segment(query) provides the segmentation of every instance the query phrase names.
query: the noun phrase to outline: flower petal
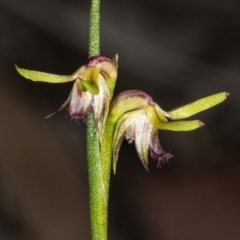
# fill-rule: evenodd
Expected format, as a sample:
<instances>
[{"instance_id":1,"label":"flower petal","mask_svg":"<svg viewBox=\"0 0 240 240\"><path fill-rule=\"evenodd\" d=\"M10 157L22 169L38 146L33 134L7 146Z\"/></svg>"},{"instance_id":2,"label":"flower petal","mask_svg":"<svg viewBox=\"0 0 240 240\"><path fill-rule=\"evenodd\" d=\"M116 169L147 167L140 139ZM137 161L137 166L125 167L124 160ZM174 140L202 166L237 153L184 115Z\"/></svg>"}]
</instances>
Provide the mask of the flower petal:
<instances>
[{"instance_id":1,"label":"flower petal","mask_svg":"<svg viewBox=\"0 0 240 240\"><path fill-rule=\"evenodd\" d=\"M85 116L88 112L92 104L93 100L93 95L89 92L88 91L86 92L81 91L80 86L80 81L81 80L77 79L74 84L73 87L71 94L68 111L68 115L72 118L77 120Z\"/></svg>"},{"instance_id":2,"label":"flower petal","mask_svg":"<svg viewBox=\"0 0 240 240\"><path fill-rule=\"evenodd\" d=\"M160 108L158 104L154 103L153 107L158 117L161 121L166 122L168 121L166 117L169 117L167 113L162 109ZM149 105L148 109L150 107Z\"/></svg>"},{"instance_id":3,"label":"flower petal","mask_svg":"<svg viewBox=\"0 0 240 240\"><path fill-rule=\"evenodd\" d=\"M157 124L155 124L155 127L162 130L179 131L189 131L194 130L203 126L205 124L198 120L193 120L191 121L183 121L165 122L160 122Z\"/></svg>"},{"instance_id":4,"label":"flower petal","mask_svg":"<svg viewBox=\"0 0 240 240\"><path fill-rule=\"evenodd\" d=\"M116 61L118 60L112 60L104 56L100 55L98 56L96 56L89 59L89 61L86 66L89 67L94 66L98 68L100 73L104 78L108 86L110 97L112 99L113 91L115 87L117 76L117 68Z\"/></svg>"},{"instance_id":5,"label":"flower petal","mask_svg":"<svg viewBox=\"0 0 240 240\"><path fill-rule=\"evenodd\" d=\"M157 161L157 167L162 167L162 165L168 161L173 155L164 151L161 146L159 142L158 134L158 130L155 128L154 127L151 136L151 140L149 146L150 155L153 159Z\"/></svg>"},{"instance_id":6,"label":"flower petal","mask_svg":"<svg viewBox=\"0 0 240 240\"><path fill-rule=\"evenodd\" d=\"M215 94L201 99L191 103L172 110L167 112L167 113L171 119L175 120L182 119L189 117L199 112L203 111L216 105L222 102L226 99L229 94L225 92L220 93L216 94Z\"/></svg>"},{"instance_id":7,"label":"flower petal","mask_svg":"<svg viewBox=\"0 0 240 240\"><path fill-rule=\"evenodd\" d=\"M135 138L134 133L135 135L135 124L140 114L141 115L143 112L143 110L137 110L135 111L127 112L119 118L114 132L113 143L113 167L114 175L116 172L116 167L118 158L119 150L123 141L124 137L131 143Z\"/></svg>"},{"instance_id":8,"label":"flower petal","mask_svg":"<svg viewBox=\"0 0 240 240\"><path fill-rule=\"evenodd\" d=\"M110 101L110 97L108 89L104 79L100 74L98 78L98 82L99 92L97 95L93 95L93 103L92 107L94 114L94 115L96 130L97 128L100 135L100 140L101 138L102 132L106 121L109 109Z\"/></svg>"},{"instance_id":9,"label":"flower petal","mask_svg":"<svg viewBox=\"0 0 240 240\"><path fill-rule=\"evenodd\" d=\"M99 72L98 68L94 66L90 66L92 67L84 67L85 71L82 71L82 75L84 75L80 77L81 85L81 90L85 92L86 91L88 91L94 95L98 94L99 92L98 82L99 76L100 75Z\"/></svg>"},{"instance_id":10,"label":"flower petal","mask_svg":"<svg viewBox=\"0 0 240 240\"><path fill-rule=\"evenodd\" d=\"M153 126L149 121L148 116L144 113L139 116L135 124L135 144L138 155L145 169L148 171L148 159L149 147Z\"/></svg>"},{"instance_id":11,"label":"flower petal","mask_svg":"<svg viewBox=\"0 0 240 240\"><path fill-rule=\"evenodd\" d=\"M34 81L44 82L53 83L63 83L70 82L75 80L73 76L74 75L59 75L42 72L20 68L16 65L15 64L16 69L20 75L21 75L27 79Z\"/></svg>"},{"instance_id":12,"label":"flower petal","mask_svg":"<svg viewBox=\"0 0 240 240\"><path fill-rule=\"evenodd\" d=\"M112 118L112 121L117 121L118 118L123 114L129 111L146 108L149 104L153 104L152 98L147 94L145 92L138 90L129 90L121 93L114 98L111 105L110 116L108 117Z\"/></svg>"},{"instance_id":13,"label":"flower petal","mask_svg":"<svg viewBox=\"0 0 240 240\"><path fill-rule=\"evenodd\" d=\"M80 87L82 91L87 92L85 91L89 91L91 94L96 95L99 93L99 86L95 83L90 83L86 81L83 79L79 79L81 83L81 87Z\"/></svg>"}]
</instances>

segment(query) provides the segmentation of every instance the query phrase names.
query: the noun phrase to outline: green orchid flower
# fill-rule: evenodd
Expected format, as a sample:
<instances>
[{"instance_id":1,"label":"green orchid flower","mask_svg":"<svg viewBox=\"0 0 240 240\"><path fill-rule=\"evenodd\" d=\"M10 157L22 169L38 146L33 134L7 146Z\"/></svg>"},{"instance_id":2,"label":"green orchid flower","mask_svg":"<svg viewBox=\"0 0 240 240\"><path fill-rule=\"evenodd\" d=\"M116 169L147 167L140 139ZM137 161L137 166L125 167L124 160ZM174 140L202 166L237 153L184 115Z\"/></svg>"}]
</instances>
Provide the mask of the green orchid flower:
<instances>
[{"instance_id":1,"label":"green orchid flower","mask_svg":"<svg viewBox=\"0 0 240 240\"><path fill-rule=\"evenodd\" d=\"M212 107L224 101L228 95L228 93L224 92L207 97L186 105L182 106L170 111L165 111L158 106L147 93L137 90L131 90L120 93L113 101L110 110L109 117L110 121L115 125L112 148L113 154L113 169L116 174L116 168L120 146L125 138L131 144L134 140L137 153L145 169L148 170L148 154L157 162L157 167L161 167L165 163L173 156L169 153L166 153L162 148L159 142L158 134L158 130L183 131L190 131L205 126L200 120L180 120L187 118L197 113ZM179 120L181 121L170 121L172 120Z\"/></svg>"},{"instance_id":2,"label":"green orchid flower","mask_svg":"<svg viewBox=\"0 0 240 240\"><path fill-rule=\"evenodd\" d=\"M75 72L73 74L64 76L42 72L24 69L16 66L16 70L24 77L30 80L39 82L58 83L64 83L74 81L73 87L71 92L69 96L59 109L46 117L47 118L51 116L65 108L68 107L67 115L71 118L75 120L84 119L92 108L94 113L95 125L97 130L101 133L105 124L109 108L110 100L111 100L116 81L117 75L117 64L118 60L117 57L113 60L110 59L104 56L99 55L91 58L88 60L87 64L81 67Z\"/></svg>"}]
</instances>

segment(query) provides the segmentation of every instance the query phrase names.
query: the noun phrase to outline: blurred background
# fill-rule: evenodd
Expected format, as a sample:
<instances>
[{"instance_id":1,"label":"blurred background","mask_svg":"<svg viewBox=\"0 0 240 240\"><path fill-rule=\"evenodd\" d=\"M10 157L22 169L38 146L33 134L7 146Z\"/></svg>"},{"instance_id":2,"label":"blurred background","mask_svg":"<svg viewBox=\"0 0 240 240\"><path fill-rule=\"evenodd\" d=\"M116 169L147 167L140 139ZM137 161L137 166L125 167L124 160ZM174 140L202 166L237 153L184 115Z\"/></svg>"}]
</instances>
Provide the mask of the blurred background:
<instances>
[{"instance_id":1,"label":"blurred background","mask_svg":"<svg viewBox=\"0 0 240 240\"><path fill-rule=\"evenodd\" d=\"M102 2L101 43L101 53L109 57L119 54L119 75L115 93L130 89L146 90L163 109L168 110L215 93L226 91L231 94L227 101L194 117L206 123L205 127L192 132L181 133L160 131L159 135L162 147L174 155L170 162L159 169L151 161L149 173L145 171L138 158L134 146L124 143L121 149L117 173L111 180L109 211L109 240L116 240L210 240L240 239L240 150L239 146L240 120L239 102L240 72L240 2L235 0L157 0L141 1L107 0ZM0 0L0 104L1 108L0 127L0 240L90 240L90 231L88 207L88 190L85 142L86 127L84 123L77 124L66 117L64 111L47 120L43 118L53 112L67 99L73 83L56 85L27 81L16 73L14 64L24 68L60 74L70 74L87 61L88 51L88 19L90 0Z\"/></svg>"}]
</instances>

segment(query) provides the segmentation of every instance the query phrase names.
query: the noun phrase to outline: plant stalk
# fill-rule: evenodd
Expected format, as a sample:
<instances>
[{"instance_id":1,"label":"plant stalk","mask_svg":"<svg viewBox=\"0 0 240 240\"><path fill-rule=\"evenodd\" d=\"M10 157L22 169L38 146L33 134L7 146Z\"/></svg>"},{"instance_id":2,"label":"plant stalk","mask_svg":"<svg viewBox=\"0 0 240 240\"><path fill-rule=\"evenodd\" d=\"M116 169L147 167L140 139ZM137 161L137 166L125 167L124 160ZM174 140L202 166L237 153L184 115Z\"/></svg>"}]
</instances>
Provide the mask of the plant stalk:
<instances>
[{"instance_id":1,"label":"plant stalk","mask_svg":"<svg viewBox=\"0 0 240 240\"><path fill-rule=\"evenodd\" d=\"M88 167L89 189L90 216L91 232L92 240L107 240L107 218L108 196L108 187L106 193L106 188L104 184L103 178L104 172L103 174L100 153L100 141L99 136L95 128L94 117L92 112L88 115L87 126L87 151ZM100 54L100 0L91 0L90 14L89 35L89 58Z\"/></svg>"}]
</instances>

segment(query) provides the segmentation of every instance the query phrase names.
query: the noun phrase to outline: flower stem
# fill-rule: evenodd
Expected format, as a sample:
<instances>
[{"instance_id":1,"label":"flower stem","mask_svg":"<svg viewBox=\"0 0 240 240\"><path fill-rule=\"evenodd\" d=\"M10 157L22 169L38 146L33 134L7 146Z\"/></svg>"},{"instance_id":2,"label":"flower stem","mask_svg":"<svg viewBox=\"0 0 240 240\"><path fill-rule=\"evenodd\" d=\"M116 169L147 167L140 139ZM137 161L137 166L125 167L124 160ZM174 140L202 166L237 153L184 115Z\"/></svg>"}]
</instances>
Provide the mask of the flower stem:
<instances>
[{"instance_id":1,"label":"flower stem","mask_svg":"<svg viewBox=\"0 0 240 240\"><path fill-rule=\"evenodd\" d=\"M103 183L103 175L101 163L100 159L99 142L99 138L97 132L95 131L93 114L92 113L88 115L87 132L87 150L88 166L89 188L90 215L91 230L92 240L107 240L107 203L106 190Z\"/></svg>"},{"instance_id":2,"label":"flower stem","mask_svg":"<svg viewBox=\"0 0 240 240\"><path fill-rule=\"evenodd\" d=\"M102 166L100 156L100 147L99 145L100 141L99 136L95 128L94 117L92 112L88 115L87 128L87 150L88 166L89 188L90 215L91 230L92 240L107 240L107 206L108 192L106 195L106 191L104 183L103 178ZM100 54L100 0L91 0L90 18L89 31L89 57L95 56Z\"/></svg>"},{"instance_id":3,"label":"flower stem","mask_svg":"<svg viewBox=\"0 0 240 240\"><path fill-rule=\"evenodd\" d=\"M89 57L95 56L100 54L100 0L91 0L90 14L89 33Z\"/></svg>"}]
</instances>

